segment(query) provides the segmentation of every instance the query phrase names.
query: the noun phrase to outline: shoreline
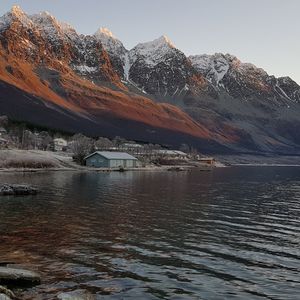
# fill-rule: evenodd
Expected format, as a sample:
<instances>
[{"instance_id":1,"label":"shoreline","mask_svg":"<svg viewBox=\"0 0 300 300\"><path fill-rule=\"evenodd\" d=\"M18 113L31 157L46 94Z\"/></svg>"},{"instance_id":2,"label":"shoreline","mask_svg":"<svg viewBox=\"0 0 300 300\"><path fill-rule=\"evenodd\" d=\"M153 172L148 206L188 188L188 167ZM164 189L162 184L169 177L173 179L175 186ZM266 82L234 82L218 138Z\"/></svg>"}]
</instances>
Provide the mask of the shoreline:
<instances>
[{"instance_id":1,"label":"shoreline","mask_svg":"<svg viewBox=\"0 0 300 300\"><path fill-rule=\"evenodd\" d=\"M246 164L241 164L237 163L235 164L220 166L209 167L203 166L203 168L200 166L187 166L181 165L153 167L144 167L136 168L124 169L124 171L120 171L119 169L97 168L84 168L86 167L78 168L39 168L35 169L31 168L16 168L0 169L0 173L32 173L53 172L96 172L100 173L121 172L119 173L126 172L157 172L161 171L176 172L182 172L194 170L206 172L204 171L211 171L214 169L222 168L241 167L286 167L299 168L300 164L250 164L252 163ZM176 168L180 168L180 170L176 170ZM169 170L173 168L175 170Z\"/></svg>"},{"instance_id":2,"label":"shoreline","mask_svg":"<svg viewBox=\"0 0 300 300\"><path fill-rule=\"evenodd\" d=\"M56 152L33 150L20 150L12 149L1 151L2 164L0 164L0 173L17 173L66 172L123 172L133 171L136 172L151 172L168 171L175 172L196 170L201 171L210 171L215 168L230 167L300 167L300 156L296 157L286 156L266 156L244 155L215 155L216 160L214 165L210 165L192 160L173 165L147 165L142 167L121 169L119 168L97 168L84 166L80 165L73 161L70 153L62 152Z\"/></svg>"},{"instance_id":3,"label":"shoreline","mask_svg":"<svg viewBox=\"0 0 300 300\"><path fill-rule=\"evenodd\" d=\"M79 168L36 168L38 169L32 168L14 168L0 169L0 173L13 173L18 172L23 173L50 172L104 172L102 173L110 172L124 172L135 171L133 172L142 171L174 171L172 169L180 168L179 172L182 171L187 171L196 169L206 171L208 171L216 167L197 166L181 165L175 165L169 166L165 165L165 166L154 167L154 166L123 169L125 171L122 171L118 168L91 168L83 166Z\"/></svg>"},{"instance_id":4,"label":"shoreline","mask_svg":"<svg viewBox=\"0 0 300 300\"><path fill-rule=\"evenodd\" d=\"M158 165L147 163L142 166L131 168L98 168L80 165L73 161L71 153L61 152L57 152L34 150L20 150L12 149L10 150L6 150L0 151L1 156L0 159L0 173L17 172L29 173L40 172L72 172L80 171L83 172L101 172L144 171L184 171L192 169L209 170L214 167L223 166L222 164L218 163L214 166L208 165L195 160L179 160L178 162L174 161L174 164L164 165Z\"/></svg>"}]
</instances>

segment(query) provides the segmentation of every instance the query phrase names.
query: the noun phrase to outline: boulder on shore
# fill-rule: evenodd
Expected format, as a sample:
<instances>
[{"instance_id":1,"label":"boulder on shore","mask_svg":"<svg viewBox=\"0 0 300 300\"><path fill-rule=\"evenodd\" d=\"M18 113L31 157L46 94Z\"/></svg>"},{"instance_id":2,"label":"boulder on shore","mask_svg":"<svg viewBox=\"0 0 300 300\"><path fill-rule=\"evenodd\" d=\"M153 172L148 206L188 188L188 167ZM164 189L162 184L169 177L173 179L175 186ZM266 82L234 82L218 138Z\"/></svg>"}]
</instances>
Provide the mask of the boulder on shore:
<instances>
[{"instance_id":1,"label":"boulder on shore","mask_svg":"<svg viewBox=\"0 0 300 300\"><path fill-rule=\"evenodd\" d=\"M0 293L0 300L12 300L12 298L8 297L6 294Z\"/></svg>"},{"instance_id":2,"label":"boulder on shore","mask_svg":"<svg viewBox=\"0 0 300 300\"><path fill-rule=\"evenodd\" d=\"M0 286L0 300L11 300L16 299L16 297L12 291L2 286Z\"/></svg>"},{"instance_id":3,"label":"boulder on shore","mask_svg":"<svg viewBox=\"0 0 300 300\"><path fill-rule=\"evenodd\" d=\"M0 267L0 284L3 284L16 287L18 286L29 285L31 286L40 283L41 279L40 275L35 272L26 270L8 267Z\"/></svg>"},{"instance_id":4,"label":"boulder on shore","mask_svg":"<svg viewBox=\"0 0 300 300\"><path fill-rule=\"evenodd\" d=\"M36 188L29 185L13 184L0 184L0 195L35 195L39 192L38 191Z\"/></svg>"}]
</instances>

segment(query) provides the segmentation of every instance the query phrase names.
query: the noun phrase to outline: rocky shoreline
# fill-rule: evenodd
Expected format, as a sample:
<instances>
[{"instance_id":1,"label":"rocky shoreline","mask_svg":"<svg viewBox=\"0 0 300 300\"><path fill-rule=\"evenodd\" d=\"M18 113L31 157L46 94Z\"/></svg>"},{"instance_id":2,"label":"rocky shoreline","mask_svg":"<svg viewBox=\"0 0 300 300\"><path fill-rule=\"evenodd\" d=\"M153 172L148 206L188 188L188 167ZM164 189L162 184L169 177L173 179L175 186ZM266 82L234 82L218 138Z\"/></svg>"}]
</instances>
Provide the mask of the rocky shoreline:
<instances>
[{"instance_id":1,"label":"rocky shoreline","mask_svg":"<svg viewBox=\"0 0 300 300\"><path fill-rule=\"evenodd\" d=\"M41 280L41 276L38 273L20 268L16 266L12 266L4 264L4 267L2 263L0 266L0 300L15 300L19 299L11 289L26 287L31 287L40 284Z\"/></svg>"},{"instance_id":2,"label":"rocky shoreline","mask_svg":"<svg viewBox=\"0 0 300 300\"><path fill-rule=\"evenodd\" d=\"M20 184L0 184L0 196L17 195L35 195L39 192L38 189L30 185Z\"/></svg>"}]
</instances>

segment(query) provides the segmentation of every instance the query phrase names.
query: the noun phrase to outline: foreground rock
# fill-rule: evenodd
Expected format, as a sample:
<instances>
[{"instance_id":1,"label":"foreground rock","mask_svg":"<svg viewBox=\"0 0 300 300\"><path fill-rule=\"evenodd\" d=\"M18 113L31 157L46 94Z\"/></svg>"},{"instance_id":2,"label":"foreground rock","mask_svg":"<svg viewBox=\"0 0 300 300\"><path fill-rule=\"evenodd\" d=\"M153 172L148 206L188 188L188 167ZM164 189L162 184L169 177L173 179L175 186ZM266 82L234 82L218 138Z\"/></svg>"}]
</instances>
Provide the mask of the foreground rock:
<instances>
[{"instance_id":1,"label":"foreground rock","mask_svg":"<svg viewBox=\"0 0 300 300\"><path fill-rule=\"evenodd\" d=\"M13 292L10 290L2 286L0 286L0 300L10 300L17 299Z\"/></svg>"},{"instance_id":2,"label":"foreground rock","mask_svg":"<svg viewBox=\"0 0 300 300\"><path fill-rule=\"evenodd\" d=\"M89 291L83 290L75 290L75 291L60 293L57 297L58 299L63 300L95 300L95 296L88 292Z\"/></svg>"},{"instance_id":3,"label":"foreground rock","mask_svg":"<svg viewBox=\"0 0 300 300\"><path fill-rule=\"evenodd\" d=\"M11 300L15 298L12 298L6 295L7 294L0 293L0 300Z\"/></svg>"},{"instance_id":4,"label":"foreground rock","mask_svg":"<svg viewBox=\"0 0 300 300\"><path fill-rule=\"evenodd\" d=\"M10 184L0 184L0 195L36 195L38 192L39 191L35 188L29 185Z\"/></svg>"},{"instance_id":5,"label":"foreground rock","mask_svg":"<svg viewBox=\"0 0 300 300\"><path fill-rule=\"evenodd\" d=\"M30 271L26 270L8 267L0 267L0 284L4 284L6 285L15 287L27 285L25 286L32 286L40 283L41 280L40 275L35 272ZM1 290L0 288L0 292L1 294Z\"/></svg>"}]
</instances>

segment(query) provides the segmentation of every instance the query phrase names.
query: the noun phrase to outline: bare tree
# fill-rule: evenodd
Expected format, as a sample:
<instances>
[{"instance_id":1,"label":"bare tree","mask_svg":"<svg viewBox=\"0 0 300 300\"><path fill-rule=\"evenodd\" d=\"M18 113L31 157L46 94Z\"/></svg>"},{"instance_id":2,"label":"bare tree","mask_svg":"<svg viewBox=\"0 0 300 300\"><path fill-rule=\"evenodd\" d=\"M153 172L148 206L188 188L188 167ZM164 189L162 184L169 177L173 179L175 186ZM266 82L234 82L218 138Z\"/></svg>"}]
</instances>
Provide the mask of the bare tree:
<instances>
[{"instance_id":1,"label":"bare tree","mask_svg":"<svg viewBox=\"0 0 300 300\"><path fill-rule=\"evenodd\" d=\"M84 158L89 154L94 151L94 140L85 136L81 134L76 134L72 137L72 141L70 143L70 147L73 152L73 159L81 164L84 164Z\"/></svg>"},{"instance_id":2,"label":"bare tree","mask_svg":"<svg viewBox=\"0 0 300 300\"><path fill-rule=\"evenodd\" d=\"M3 115L1 116L0 117L0 126L2 127L6 127L8 125L8 121L9 121L7 116Z\"/></svg>"},{"instance_id":3,"label":"bare tree","mask_svg":"<svg viewBox=\"0 0 300 300\"><path fill-rule=\"evenodd\" d=\"M39 139L38 142L38 148L45 151L51 147L53 143L53 139L49 134L47 131L43 131L38 134Z\"/></svg>"},{"instance_id":4,"label":"bare tree","mask_svg":"<svg viewBox=\"0 0 300 300\"><path fill-rule=\"evenodd\" d=\"M25 129L26 128L22 125L20 126L14 126L9 129L9 131L8 136L11 144L18 148L22 148L22 143L23 133Z\"/></svg>"},{"instance_id":5,"label":"bare tree","mask_svg":"<svg viewBox=\"0 0 300 300\"><path fill-rule=\"evenodd\" d=\"M123 138L119 136L116 136L113 141L113 145L118 148L124 143L126 142L126 139Z\"/></svg>"},{"instance_id":6,"label":"bare tree","mask_svg":"<svg viewBox=\"0 0 300 300\"><path fill-rule=\"evenodd\" d=\"M199 154L198 150L196 148L192 147L191 148L190 153L190 157L193 157L191 158L196 159Z\"/></svg>"},{"instance_id":7,"label":"bare tree","mask_svg":"<svg viewBox=\"0 0 300 300\"><path fill-rule=\"evenodd\" d=\"M29 130L23 130L22 134L22 138L21 147L23 149L33 149L35 145L35 135Z\"/></svg>"},{"instance_id":8,"label":"bare tree","mask_svg":"<svg viewBox=\"0 0 300 300\"><path fill-rule=\"evenodd\" d=\"M98 150L107 150L112 147L113 147L113 142L111 141L107 138L101 137L99 137L97 141L95 143L95 148Z\"/></svg>"}]
</instances>

